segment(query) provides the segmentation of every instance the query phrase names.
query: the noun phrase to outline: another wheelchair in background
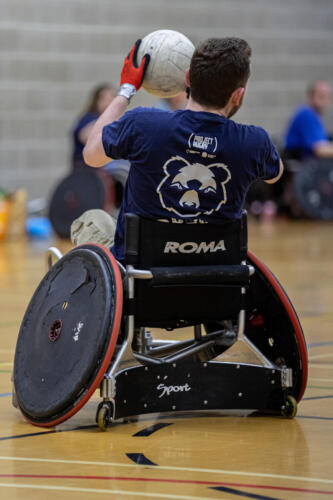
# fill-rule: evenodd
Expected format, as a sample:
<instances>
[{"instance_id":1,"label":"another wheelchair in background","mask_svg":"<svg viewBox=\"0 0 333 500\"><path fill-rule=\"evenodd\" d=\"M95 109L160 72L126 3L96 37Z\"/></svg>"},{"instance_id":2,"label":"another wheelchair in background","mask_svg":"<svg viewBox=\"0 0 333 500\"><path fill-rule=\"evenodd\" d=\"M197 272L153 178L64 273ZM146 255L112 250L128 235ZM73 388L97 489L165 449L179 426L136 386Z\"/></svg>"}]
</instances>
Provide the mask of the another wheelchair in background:
<instances>
[{"instance_id":1,"label":"another wheelchair in background","mask_svg":"<svg viewBox=\"0 0 333 500\"><path fill-rule=\"evenodd\" d=\"M280 150L280 154L285 167L285 171L279 183L272 186L273 196L278 208L278 213L287 215L292 218L301 219L323 220L326 221L333 220L333 160L313 157L305 158L301 150L296 149L287 151L281 145Z\"/></svg>"}]
</instances>

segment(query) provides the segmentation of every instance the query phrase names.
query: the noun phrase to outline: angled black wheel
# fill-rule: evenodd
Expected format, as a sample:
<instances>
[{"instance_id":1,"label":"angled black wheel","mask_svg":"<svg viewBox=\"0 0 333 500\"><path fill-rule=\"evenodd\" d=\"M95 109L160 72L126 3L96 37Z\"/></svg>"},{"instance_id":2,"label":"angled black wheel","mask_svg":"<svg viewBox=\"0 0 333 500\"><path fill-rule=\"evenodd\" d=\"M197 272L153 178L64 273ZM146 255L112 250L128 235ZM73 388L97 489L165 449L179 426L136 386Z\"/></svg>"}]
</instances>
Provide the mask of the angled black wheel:
<instances>
[{"instance_id":1,"label":"angled black wheel","mask_svg":"<svg viewBox=\"0 0 333 500\"><path fill-rule=\"evenodd\" d=\"M112 254L104 247L93 244L88 244L72 250L57 262L44 277L33 296L25 314L20 330L16 348L14 367L14 383L18 406L27 420L36 425L47 427L56 425L71 417L87 402L100 383L110 363L115 347L119 331L122 311L122 280L118 266Z\"/></svg>"}]
</instances>

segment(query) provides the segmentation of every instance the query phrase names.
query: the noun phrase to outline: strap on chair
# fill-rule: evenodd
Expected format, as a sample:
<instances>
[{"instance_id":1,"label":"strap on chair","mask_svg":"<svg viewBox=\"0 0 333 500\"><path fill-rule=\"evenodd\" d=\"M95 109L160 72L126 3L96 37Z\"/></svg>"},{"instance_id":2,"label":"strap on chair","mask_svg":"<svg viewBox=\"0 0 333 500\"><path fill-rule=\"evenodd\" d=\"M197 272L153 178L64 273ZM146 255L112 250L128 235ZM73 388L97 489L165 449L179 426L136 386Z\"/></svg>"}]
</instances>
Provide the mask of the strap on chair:
<instances>
[{"instance_id":1,"label":"strap on chair","mask_svg":"<svg viewBox=\"0 0 333 500\"><path fill-rule=\"evenodd\" d=\"M228 266L220 265L218 266L197 266L175 267L154 267L150 269L153 276L152 280L148 283L152 286L165 285L184 285L191 284L195 285L199 284L202 285L219 284L245 286L248 284L251 271L250 267L246 265L230 265Z\"/></svg>"}]
</instances>

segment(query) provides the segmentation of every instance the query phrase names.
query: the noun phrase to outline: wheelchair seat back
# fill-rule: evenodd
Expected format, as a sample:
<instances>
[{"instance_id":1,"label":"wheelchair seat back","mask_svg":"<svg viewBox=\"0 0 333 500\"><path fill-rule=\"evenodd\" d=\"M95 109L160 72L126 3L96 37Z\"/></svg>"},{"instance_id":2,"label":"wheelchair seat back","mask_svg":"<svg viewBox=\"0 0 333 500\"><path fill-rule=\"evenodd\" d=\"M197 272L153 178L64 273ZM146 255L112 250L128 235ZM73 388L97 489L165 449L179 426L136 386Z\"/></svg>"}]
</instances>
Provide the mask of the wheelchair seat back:
<instances>
[{"instance_id":1,"label":"wheelchair seat back","mask_svg":"<svg viewBox=\"0 0 333 500\"><path fill-rule=\"evenodd\" d=\"M142 270L150 270L154 277L150 280L135 280L135 289L134 312L136 326L178 327L210 320L232 319L242 307L241 288L248 283L248 274L244 273L239 280L235 279L237 273L247 267L240 264L246 259L247 249L247 221L245 211L241 219L220 224L169 223L142 218L132 214L126 214L125 234L126 264Z\"/></svg>"}]
</instances>

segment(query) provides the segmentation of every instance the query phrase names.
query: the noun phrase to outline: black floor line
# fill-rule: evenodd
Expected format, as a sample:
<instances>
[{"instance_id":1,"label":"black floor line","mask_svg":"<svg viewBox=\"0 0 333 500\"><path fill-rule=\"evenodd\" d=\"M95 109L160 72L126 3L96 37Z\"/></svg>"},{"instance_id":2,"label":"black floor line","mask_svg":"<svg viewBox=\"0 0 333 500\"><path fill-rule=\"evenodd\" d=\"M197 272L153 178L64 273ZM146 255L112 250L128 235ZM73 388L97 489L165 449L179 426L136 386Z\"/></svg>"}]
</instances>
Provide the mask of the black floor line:
<instances>
[{"instance_id":1,"label":"black floor line","mask_svg":"<svg viewBox=\"0 0 333 500\"><path fill-rule=\"evenodd\" d=\"M95 423L94 425L90 425L77 427L75 428L54 430L37 432L35 433L31 433L16 435L10 436L0 437L0 441L30 437L34 436L38 436L46 434L53 434L57 433L68 432L86 429L92 428L96 428L97 426Z\"/></svg>"},{"instance_id":2,"label":"black floor line","mask_svg":"<svg viewBox=\"0 0 333 500\"><path fill-rule=\"evenodd\" d=\"M45 434L53 434L57 432L56 430L51 430L53 431L43 431L35 433L30 433L18 435L8 436L4 437L0 437L0 441L23 438L27 437L38 436Z\"/></svg>"},{"instance_id":3,"label":"black floor line","mask_svg":"<svg viewBox=\"0 0 333 500\"><path fill-rule=\"evenodd\" d=\"M324 346L333 345L333 341L327 341L325 342L317 342L309 344L307 344L307 348L310 349L316 347L320 347Z\"/></svg>"},{"instance_id":4,"label":"black floor line","mask_svg":"<svg viewBox=\"0 0 333 500\"><path fill-rule=\"evenodd\" d=\"M325 396L320 396L310 397L302 398L302 401L310 400L325 399L333 398L333 395L327 395Z\"/></svg>"},{"instance_id":5,"label":"black floor line","mask_svg":"<svg viewBox=\"0 0 333 500\"><path fill-rule=\"evenodd\" d=\"M134 434L133 433L133 437L147 437L159 430L165 427L172 425L172 423L156 423L141 430Z\"/></svg>"},{"instance_id":6,"label":"black floor line","mask_svg":"<svg viewBox=\"0 0 333 500\"><path fill-rule=\"evenodd\" d=\"M324 420L333 421L333 417L329 417L313 416L297 415L296 419L297 418L301 418L312 419Z\"/></svg>"},{"instance_id":7,"label":"black floor line","mask_svg":"<svg viewBox=\"0 0 333 500\"><path fill-rule=\"evenodd\" d=\"M140 453L126 453L127 457L129 458L135 463L139 465L145 465L156 466L159 465L149 460L144 454Z\"/></svg>"},{"instance_id":8,"label":"black floor line","mask_svg":"<svg viewBox=\"0 0 333 500\"><path fill-rule=\"evenodd\" d=\"M275 497L270 497L252 493L246 492L223 486L218 486L216 487L210 487L210 489L212 489L236 495L236 496L240 496L250 498L261 500L280 500Z\"/></svg>"}]
</instances>

